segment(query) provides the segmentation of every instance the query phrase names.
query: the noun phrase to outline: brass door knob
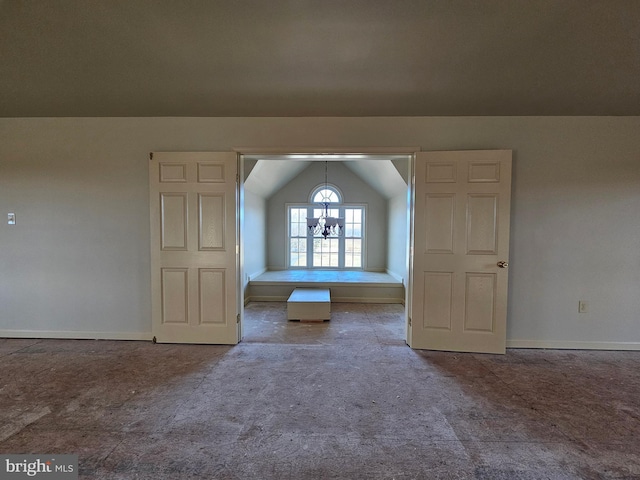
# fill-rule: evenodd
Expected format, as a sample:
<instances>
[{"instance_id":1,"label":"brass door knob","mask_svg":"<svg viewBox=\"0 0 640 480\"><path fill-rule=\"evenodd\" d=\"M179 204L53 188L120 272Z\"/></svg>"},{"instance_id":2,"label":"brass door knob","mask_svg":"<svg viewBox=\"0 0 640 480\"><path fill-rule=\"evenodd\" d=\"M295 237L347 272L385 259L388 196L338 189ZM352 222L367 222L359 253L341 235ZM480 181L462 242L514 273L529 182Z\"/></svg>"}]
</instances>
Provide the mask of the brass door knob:
<instances>
[{"instance_id":1,"label":"brass door knob","mask_svg":"<svg viewBox=\"0 0 640 480\"><path fill-rule=\"evenodd\" d=\"M508 262L503 261L500 261L496 263L499 268L507 268L508 266Z\"/></svg>"}]
</instances>

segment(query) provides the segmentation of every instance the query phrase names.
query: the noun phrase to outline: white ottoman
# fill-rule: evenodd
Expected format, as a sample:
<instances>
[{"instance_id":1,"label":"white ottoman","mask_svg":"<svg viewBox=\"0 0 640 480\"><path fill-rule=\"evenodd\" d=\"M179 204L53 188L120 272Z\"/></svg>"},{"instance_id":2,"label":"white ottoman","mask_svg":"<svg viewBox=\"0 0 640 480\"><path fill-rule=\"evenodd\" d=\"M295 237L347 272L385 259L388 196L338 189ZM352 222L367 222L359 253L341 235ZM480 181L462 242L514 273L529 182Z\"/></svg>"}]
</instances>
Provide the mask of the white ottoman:
<instances>
[{"instance_id":1,"label":"white ottoman","mask_svg":"<svg viewBox=\"0 0 640 480\"><path fill-rule=\"evenodd\" d=\"M296 288L288 298L287 305L288 320L313 321L319 321L330 320L331 314L331 310L330 289Z\"/></svg>"}]
</instances>

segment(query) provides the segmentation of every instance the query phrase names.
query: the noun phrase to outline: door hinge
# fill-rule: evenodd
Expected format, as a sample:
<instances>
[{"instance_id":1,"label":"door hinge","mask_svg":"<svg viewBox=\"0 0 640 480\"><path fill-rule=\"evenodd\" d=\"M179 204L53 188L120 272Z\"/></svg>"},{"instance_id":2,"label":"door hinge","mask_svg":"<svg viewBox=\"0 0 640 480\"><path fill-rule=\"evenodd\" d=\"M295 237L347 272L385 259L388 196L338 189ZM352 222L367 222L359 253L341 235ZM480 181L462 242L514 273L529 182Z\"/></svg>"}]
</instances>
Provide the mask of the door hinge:
<instances>
[{"instance_id":1,"label":"door hinge","mask_svg":"<svg viewBox=\"0 0 640 480\"><path fill-rule=\"evenodd\" d=\"M150 152L149 155L150 160L153 160L153 152Z\"/></svg>"},{"instance_id":2,"label":"door hinge","mask_svg":"<svg viewBox=\"0 0 640 480\"><path fill-rule=\"evenodd\" d=\"M236 174L236 183L239 184L239 174Z\"/></svg>"},{"instance_id":3,"label":"door hinge","mask_svg":"<svg viewBox=\"0 0 640 480\"><path fill-rule=\"evenodd\" d=\"M408 317L408 325L411 326L412 326L412 321L411 317Z\"/></svg>"},{"instance_id":4,"label":"door hinge","mask_svg":"<svg viewBox=\"0 0 640 480\"><path fill-rule=\"evenodd\" d=\"M237 324L241 323L240 322L240 314L237 314Z\"/></svg>"}]
</instances>

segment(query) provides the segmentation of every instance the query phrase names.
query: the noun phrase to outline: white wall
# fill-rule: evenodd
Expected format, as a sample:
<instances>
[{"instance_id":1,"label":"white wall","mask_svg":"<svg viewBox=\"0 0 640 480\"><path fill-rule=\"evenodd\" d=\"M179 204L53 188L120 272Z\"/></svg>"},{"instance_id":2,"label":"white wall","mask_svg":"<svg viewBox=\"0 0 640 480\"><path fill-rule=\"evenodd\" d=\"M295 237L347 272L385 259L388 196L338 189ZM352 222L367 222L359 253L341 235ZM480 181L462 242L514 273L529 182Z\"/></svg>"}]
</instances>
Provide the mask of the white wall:
<instances>
[{"instance_id":1,"label":"white wall","mask_svg":"<svg viewBox=\"0 0 640 480\"><path fill-rule=\"evenodd\" d=\"M408 214L408 196L405 194L392 197L388 202L388 210L389 226L387 236L387 270L395 276L401 278L405 287L408 278L407 263Z\"/></svg>"},{"instance_id":2,"label":"white wall","mask_svg":"<svg viewBox=\"0 0 640 480\"><path fill-rule=\"evenodd\" d=\"M407 249L408 245L407 239L409 230L408 206L409 200L407 191L405 193L394 196L388 200L388 213L389 225L387 237L387 270L392 274L402 279L404 285L406 286L409 273L408 270ZM410 176L411 166L409 160L395 160L392 162L408 186Z\"/></svg>"},{"instance_id":3,"label":"white wall","mask_svg":"<svg viewBox=\"0 0 640 480\"><path fill-rule=\"evenodd\" d=\"M383 197L340 162L331 162L328 166L328 181L338 187L342 193L344 203L366 204L367 208L366 222L366 248L365 269L376 271L386 271L386 254L387 214L386 201ZM268 212L269 234L267 240L269 269L280 270L287 268L286 255L286 203L293 203L305 204L309 202L309 196L312 190L324 181L325 162L313 162L297 176L268 199Z\"/></svg>"},{"instance_id":4,"label":"white wall","mask_svg":"<svg viewBox=\"0 0 640 480\"><path fill-rule=\"evenodd\" d=\"M419 146L424 150L509 148L514 150L514 163L508 335L511 345L552 346L640 346L640 143L640 117L377 117L371 118L73 118L0 119L0 212L16 212L17 226L0 223L0 334L63 335L142 338L150 333L148 152L156 150L229 150L235 147L342 147ZM577 314L578 299L589 301L589 313Z\"/></svg>"},{"instance_id":5,"label":"white wall","mask_svg":"<svg viewBox=\"0 0 640 480\"><path fill-rule=\"evenodd\" d=\"M266 270L267 266L266 243L266 227L267 203L265 199L245 188L244 215L244 221L245 225L243 238L244 254L244 271L245 275L253 278ZM243 283L247 283L246 277Z\"/></svg>"}]
</instances>

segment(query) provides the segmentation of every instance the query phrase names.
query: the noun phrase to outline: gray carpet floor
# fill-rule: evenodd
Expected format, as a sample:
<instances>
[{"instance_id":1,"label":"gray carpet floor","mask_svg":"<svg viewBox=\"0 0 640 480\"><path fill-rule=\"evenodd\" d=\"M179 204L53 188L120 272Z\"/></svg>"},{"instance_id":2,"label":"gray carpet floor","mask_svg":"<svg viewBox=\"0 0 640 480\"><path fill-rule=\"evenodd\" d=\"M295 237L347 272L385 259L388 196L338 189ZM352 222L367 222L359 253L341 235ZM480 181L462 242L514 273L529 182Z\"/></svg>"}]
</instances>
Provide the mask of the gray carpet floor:
<instances>
[{"instance_id":1,"label":"gray carpet floor","mask_svg":"<svg viewBox=\"0 0 640 480\"><path fill-rule=\"evenodd\" d=\"M80 479L381 479L640 479L640 352L510 350L503 356L415 351L403 344L403 309L400 305L334 304L330 323L287 322L285 303L252 303L246 308L245 340L236 346L155 345L150 342L0 339L0 453L64 453L80 455Z\"/></svg>"}]
</instances>

